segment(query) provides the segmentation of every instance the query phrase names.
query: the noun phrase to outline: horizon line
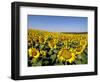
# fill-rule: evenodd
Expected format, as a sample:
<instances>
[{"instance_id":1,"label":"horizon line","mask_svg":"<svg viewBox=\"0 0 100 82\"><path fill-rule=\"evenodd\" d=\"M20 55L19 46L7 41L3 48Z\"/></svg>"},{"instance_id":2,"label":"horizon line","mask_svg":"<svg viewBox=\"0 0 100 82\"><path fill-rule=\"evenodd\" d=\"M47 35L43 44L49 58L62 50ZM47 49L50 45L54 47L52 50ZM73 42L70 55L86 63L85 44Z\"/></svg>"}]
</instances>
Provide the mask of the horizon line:
<instances>
[{"instance_id":1,"label":"horizon line","mask_svg":"<svg viewBox=\"0 0 100 82\"><path fill-rule=\"evenodd\" d=\"M42 29L38 29L31 27L30 27L27 29L39 30L51 32L60 32L58 31L50 31ZM86 31L75 32L71 31L66 31L66 33L89 33ZM65 31L62 31L62 33L65 33Z\"/></svg>"}]
</instances>

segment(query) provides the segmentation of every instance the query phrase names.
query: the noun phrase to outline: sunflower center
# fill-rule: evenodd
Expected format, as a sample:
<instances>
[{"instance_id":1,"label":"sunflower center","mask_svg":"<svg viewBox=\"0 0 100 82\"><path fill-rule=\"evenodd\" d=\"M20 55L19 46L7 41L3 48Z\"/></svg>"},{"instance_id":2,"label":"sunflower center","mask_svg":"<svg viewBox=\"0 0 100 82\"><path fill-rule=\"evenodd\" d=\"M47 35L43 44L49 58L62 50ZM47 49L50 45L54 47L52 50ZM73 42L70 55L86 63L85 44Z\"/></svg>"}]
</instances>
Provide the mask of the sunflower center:
<instances>
[{"instance_id":1,"label":"sunflower center","mask_svg":"<svg viewBox=\"0 0 100 82\"><path fill-rule=\"evenodd\" d=\"M37 54L36 50L35 52L34 50L32 53L33 56L36 56Z\"/></svg>"},{"instance_id":2,"label":"sunflower center","mask_svg":"<svg viewBox=\"0 0 100 82\"><path fill-rule=\"evenodd\" d=\"M71 52L67 51L68 50L63 50L61 53L64 58L66 59L70 59L71 57Z\"/></svg>"}]
</instances>

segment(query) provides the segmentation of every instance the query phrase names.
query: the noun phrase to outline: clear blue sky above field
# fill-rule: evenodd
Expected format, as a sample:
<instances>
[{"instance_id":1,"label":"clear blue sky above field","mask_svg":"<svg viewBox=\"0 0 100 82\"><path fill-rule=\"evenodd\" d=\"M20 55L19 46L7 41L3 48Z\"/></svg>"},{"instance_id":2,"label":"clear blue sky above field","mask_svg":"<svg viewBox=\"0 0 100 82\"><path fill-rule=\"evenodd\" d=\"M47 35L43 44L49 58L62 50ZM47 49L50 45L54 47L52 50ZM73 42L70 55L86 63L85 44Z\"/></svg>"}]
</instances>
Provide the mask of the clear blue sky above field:
<instances>
[{"instance_id":1,"label":"clear blue sky above field","mask_svg":"<svg viewBox=\"0 0 100 82\"><path fill-rule=\"evenodd\" d=\"M40 30L44 30L56 32L87 32L88 22L88 18L86 17L77 17L63 16L50 16L36 15L28 15L28 28L39 29Z\"/></svg>"}]
</instances>

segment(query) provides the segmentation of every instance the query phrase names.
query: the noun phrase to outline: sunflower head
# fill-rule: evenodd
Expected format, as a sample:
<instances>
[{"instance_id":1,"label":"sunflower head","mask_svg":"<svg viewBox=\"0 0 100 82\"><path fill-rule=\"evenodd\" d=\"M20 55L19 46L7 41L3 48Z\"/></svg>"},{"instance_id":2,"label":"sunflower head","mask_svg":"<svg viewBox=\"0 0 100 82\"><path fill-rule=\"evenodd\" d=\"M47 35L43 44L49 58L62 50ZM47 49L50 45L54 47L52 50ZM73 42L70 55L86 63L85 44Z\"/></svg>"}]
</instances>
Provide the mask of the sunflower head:
<instances>
[{"instance_id":1,"label":"sunflower head","mask_svg":"<svg viewBox=\"0 0 100 82\"><path fill-rule=\"evenodd\" d=\"M69 61L67 62L71 63L75 60L75 56L74 53L72 53L66 49L61 49L59 52L57 58L58 56L58 60L59 59L62 61Z\"/></svg>"},{"instance_id":2,"label":"sunflower head","mask_svg":"<svg viewBox=\"0 0 100 82\"><path fill-rule=\"evenodd\" d=\"M45 43L45 40L43 36L39 36L39 43Z\"/></svg>"},{"instance_id":3,"label":"sunflower head","mask_svg":"<svg viewBox=\"0 0 100 82\"><path fill-rule=\"evenodd\" d=\"M85 48L85 46L81 46L77 47L75 51L76 51L76 54L81 54Z\"/></svg>"},{"instance_id":4,"label":"sunflower head","mask_svg":"<svg viewBox=\"0 0 100 82\"><path fill-rule=\"evenodd\" d=\"M32 39L36 42L34 43L39 43L39 37L37 35Z\"/></svg>"},{"instance_id":5,"label":"sunflower head","mask_svg":"<svg viewBox=\"0 0 100 82\"><path fill-rule=\"evenodd\" d=\"M86 45L86 41L84 40L80 40L80 45L83 45L81 46Z\"/></svg>"},{"instance_id":6,"label":"sunflower head","mask_svg":"<svg viewBox=\"0 0 100 82\"><path fill-rule=\"evenodd\" d=\"M40 55L39 51L35 48L31 48L29 50L28 49L29 57L38 58Z\"/></svg>"},{"instance_id":7,"label":"sunflower head","mask_svg":"<svg viewBox=\"0 0 100 82\"><path fill-rule=\"evenodd\" d=\"M53 39L49 41L48 40L48 44L50 48L56 48L56 43L58 42L54 39Z\"/></svg>"}]
</instances>

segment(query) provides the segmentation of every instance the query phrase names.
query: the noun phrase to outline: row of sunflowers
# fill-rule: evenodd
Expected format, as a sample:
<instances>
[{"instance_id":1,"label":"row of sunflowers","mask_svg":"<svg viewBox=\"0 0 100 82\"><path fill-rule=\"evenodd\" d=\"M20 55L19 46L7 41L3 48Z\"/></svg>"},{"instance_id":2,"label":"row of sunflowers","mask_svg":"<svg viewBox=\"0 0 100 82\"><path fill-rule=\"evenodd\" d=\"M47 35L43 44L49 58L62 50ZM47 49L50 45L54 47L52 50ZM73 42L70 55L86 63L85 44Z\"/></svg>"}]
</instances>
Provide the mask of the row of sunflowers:
<instances>
[{"instance_id":1,"label":"row of sunflowers","mask_svg":"<svg viewBox=\"0 0 100 82\"><path fill-rule=\"evenodd\" d=\"M32 29L28 29L28 66L44 66L61 65L72 65L83 64L87 64L88 59L88 55L87 52L88 54L87 45L88 47L87 40L87 33L69 33L65 32L67 33L57 32L51 32L40 30Z\"/></svg>"}]
</instances>

